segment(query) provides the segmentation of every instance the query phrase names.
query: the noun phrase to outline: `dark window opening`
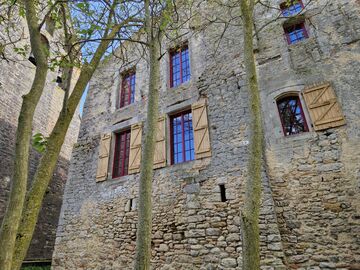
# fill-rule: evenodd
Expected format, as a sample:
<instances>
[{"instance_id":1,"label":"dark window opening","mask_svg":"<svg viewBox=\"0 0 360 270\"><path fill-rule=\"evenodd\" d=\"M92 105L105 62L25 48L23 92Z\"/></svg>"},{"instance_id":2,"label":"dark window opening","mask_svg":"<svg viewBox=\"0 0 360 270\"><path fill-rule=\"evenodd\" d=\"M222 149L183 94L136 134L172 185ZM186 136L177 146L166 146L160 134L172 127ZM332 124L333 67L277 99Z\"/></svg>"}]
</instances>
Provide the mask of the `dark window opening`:
<instances>
[{"instance_id":1,"label":"dark window opening","mask_svg":"<svg viewBox=\"0 0 360 270\"><path fill-rule=\"evenodd\" d=\"M36 66L37 64L36 65L36 60L33 53L31 52L28 59L32 64Z\"/></svg>"},{"instance_id":2,"label":"dark window opening","mask_svg":"<svg viewBox=\"0 0 360 270\"><path fill-rule=\"evenodd\" d=\"M286 136L308 131L308 128L300 100L298 96L292 96L283 98L277 100L277 105L282 125L284 134Z\"/></svg>"},{"instance_id":3,"label":"dark window opening","mask_svg":"<svg viewBox=\"0 0 360 270\"><path fill-rule=\"evenodd\" d=\"M308 34L306 29L305 26L304 22L302 22L297 24L288 26L284 26L284 30L286 38L288 45L293 44L308 38Z\"/></svg>"},{"instance_id":4,"label":"dark window opening","mask_svg":"<svg viewBox=\"0 0 360 270\"><path fill-rule=\"evenodd\" d=\"M129 203L129 207L130 211L132 211L133 205L133 199L130 199Z\"/></svg>"},{"instance_id":5,"label":"dark window opening","mask_svg":"<svg viewBox=\"0 0 360 270\"><path fill-rule=\"evenodd\" d=\"M116 134L115 139L115 148L114 155L113 168L112 177L115 178L122 176L124 176L128 174L129 157L130 143L130 130L127 130Z\"/></svg>"},{"instance_id":6,"label":"dark window opening","mask_svg":"<svg viewBox=\"0 0 360 270\"><path fill-rule=\"evenodd\" d=\"M184 162L194 160L194 144L193 135L192 116L191 112L187 111L173 116L170 118L171 124L171 163L175 164Z\"/></svg>"},{"instance_id":7,"label":"dark window opening","mask_svg":"<svg viewBox=\"0 0 360 270\"><path fill-rule=\"evenodd\" d=\"M222 202L226 202L227 200L226 195L226 191L225 184L219 184L221 199Z\"/></svg>"},{"instance_id":8,"label":"dark window opening","mask_svg":"<svg viewBox=\"0 0 360 270\"><path fill-rule=\"evenodd\" d=\"M291 0L293 1L288 2L290 1L283 2L280 6L281 11L283 16L288 17L296 15L300 13L304 8L304 6L301 0Z\"/></svg>"},{"instance_id":9,"label":"dark window opening","mask_svg":"<svg viewBox=\"0 0 360 270\"><path fill-rule=\"evenodd\" d=\"M58 75L56 79L56 83L58 84L62 84L62 77Z\"/></svg>"},{"instance_id":10,"label":"dark window opening","mask_svg":"<svg viewBox=\"0 0 360 270\"><path fill-rule=\"evenodd\" d=\"M190 66L189 53L188 46L186 45L184 46L170 51L170 87L175 87L189 80L190 80Z\"/></svg>"},{"instance_id":11,"label":"dark window opening","mask_svg":"<svg viewBox=\"0 0 360 270\"><path fill-rule=\"evenodd\" d=\"M135 72L129 72L122 76L122 82L119 97L119 101L118 108L121 108L130 104L134 102L135 94Z\"/></svg>"}]
</instances>

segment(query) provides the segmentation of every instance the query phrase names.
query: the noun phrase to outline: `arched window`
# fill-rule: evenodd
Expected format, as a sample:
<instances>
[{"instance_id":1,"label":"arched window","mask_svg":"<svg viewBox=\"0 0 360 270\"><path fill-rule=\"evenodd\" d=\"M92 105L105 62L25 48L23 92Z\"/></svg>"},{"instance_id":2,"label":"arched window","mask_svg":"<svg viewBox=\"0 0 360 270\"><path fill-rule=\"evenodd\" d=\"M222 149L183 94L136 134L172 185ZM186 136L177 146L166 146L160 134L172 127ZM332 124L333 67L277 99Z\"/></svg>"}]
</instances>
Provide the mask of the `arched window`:
<instances>
[{"instance_id":1,"label":"arched window","mask_svg":"<svg viewBox=\"0 0 360 270\"><path fill-rule=\"evenodd\" d=\"M304 114L299 97L296 95L288 96L281 98L277 100L277 105L282 125L285 136L296 134L303 132L307 132L308 128Z\"/></svg>"}]
</instances>

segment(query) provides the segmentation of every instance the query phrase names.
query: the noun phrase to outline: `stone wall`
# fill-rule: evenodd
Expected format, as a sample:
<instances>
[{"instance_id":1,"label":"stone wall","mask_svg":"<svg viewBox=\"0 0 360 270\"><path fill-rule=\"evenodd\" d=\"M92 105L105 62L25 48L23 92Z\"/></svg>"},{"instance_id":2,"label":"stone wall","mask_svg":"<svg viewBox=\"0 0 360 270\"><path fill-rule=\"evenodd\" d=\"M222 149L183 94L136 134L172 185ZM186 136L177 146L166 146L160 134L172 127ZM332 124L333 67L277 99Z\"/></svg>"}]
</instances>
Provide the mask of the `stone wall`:
<instances>
[{"instance_id":1,"label":"stone wall","mask_svg":"<svg viewBox=\"0 0 360 270\"><path fill-rule=\"evenodd\" d=\"M35 72L35 66L27 60L27 57L24 58L17 55L9 48L5 55L12 61L1 60L0 63L0 223L5 211L10 187L10 181L13 171L15 140L18 117L21 107L22 101L22 97L30 90ZM33 240L27 256L27 260L50 260L52 255L54 245L56 228L60 212L63 191L65 184L72 148L72 146L76 141L80 124L79 116L75 116L72 122L58 161L58 165L51 183L47 191ZM33 125L33 134L40 132L45 136L49 135L61 109L64 93L64 91L55 83L57 72L49 72L48 75L44 92L36 109ZM32 150L29 167L30 181L34 174L40 157L38 153ZM26 28L25 29L24 38L18 46L28 43Z\"/></svg>"},{"instance_id":2,"label":"stone wall","mask_svg":"<svg viewBox=\"0 0 360 270\"><path fill-rule=\"evenodd\" d=\"M318 5L310 5L306 12L310 38L290 46L283 38L282 20L276 21L258 33L256 43L256 53L260 83L266 143L266 156L263 174L263 190L260 220L261 256L262 269L358 269L360 261L359 244L359 150L359 113L357 107L360 100L359 79L359 36L360 21L357 15L360 7L357 1L333 1L325 6L325 1L317 1ZM176 88L168 88L168 57L162 58L161 69L162 79L160 113L167 115L188 107L201 97L208 100L208 116L212 156L205 159L167 166L155 171L153 186L153 220L152 263L153 269L242 269L242 248L239 221L245 179L247 175L248 145L250 139L248 94L242 60L242 40L240 27L231 25L219 44L216 39L222 30L211 24L205 31L185 36L190 50L191 80ZM97 71L90 85L78 142L74 150L59 223L52 269L130 269L134 258L137 219L138 173L111 180L111 170L109 165L109 179L98 184L95 178L98 159L100 135L109 132L115 132L145 119L148 66L144 59L136 65L136 88L135 103L121 109L116 109L115 102L120 83L120 72L127 69L116 58L109 58ZM276 98L287 92L300 93L304 86L323 81L331 81L348 123L344 126L317 132L310 125L310 132L284 137L276 105ZM279 13L258 7L256 27L260 28ZM219 184L225 184L227 201L221 202ZM164 42L164 50L170 49L173 44ZM305 108L305 116L309 125L311 121ZM277 5L282 1L271 1Z\"/></svg>"}]
</instances>

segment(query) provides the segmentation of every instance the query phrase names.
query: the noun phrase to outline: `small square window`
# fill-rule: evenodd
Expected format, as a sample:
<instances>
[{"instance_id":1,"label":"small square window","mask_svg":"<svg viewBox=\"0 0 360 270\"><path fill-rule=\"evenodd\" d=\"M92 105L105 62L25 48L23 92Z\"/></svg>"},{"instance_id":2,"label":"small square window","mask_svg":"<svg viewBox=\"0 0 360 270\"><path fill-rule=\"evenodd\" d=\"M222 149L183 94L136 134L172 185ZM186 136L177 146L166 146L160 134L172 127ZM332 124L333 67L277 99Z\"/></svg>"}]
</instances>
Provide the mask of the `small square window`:
<instances>
[{"instance_id":1,"label":"small square window","mask_svg":"<svg viewBox=\"0 0 360 270\"><path fill-rule=\"evenodd\" d=\"M185 82L190 80L190 67L189 54L189 50L187 45L184 46L179 48L175 50L171 50L170 53L170 85L171 87L175 87Z\"/></svg>"},{"instance_id":2,"label":"small square window","mask_svg":"<svg viewBox=\"0 0 360 270\"><path fill-rule=\"evenodd\" d=\"M171 163L175 164L184 162L194 160L194 145L192 119L192 113L189 111L172 116L170 119L171 123Z\"/></svg>"},{"instance_id":3,"label":"small square window","mask_svg":"<svg viewBox=\"0 0 360 270\"><path fill-rule=\"evenodd\" d=\"M122 132L118 133L115 134L115 146L113 162L113 168L112 177L115 178L127 175L128 173L129 160L130 146L130 134L131 134L130 130L127 130Z\"/></svg>"},{"instance_id":4,"label":"small square window","mask_svg":"<svg viewBox=\"0 0 360 270\"><path fill-rule=\"evenodd\" d=\"M300 13L304 8L304 6L301 0L294 0L290 2L288 2L288 1L281 4L280 7L281 11L283 16L288 17L294 16Z\"/></svg>"},{"instance_id":5,"label":"small square window","mask_svg":"<svg viewBox=\"0 0 360 270\"><path fill-rule=\"evenodd\" d=\"M277 105L282 125L284 134L286 136L308 131L308 128L300 100L298 96L288 96L277 100Z\"/></svg>"},{"instance_id":6,"label":"small square window","mask_svg":"<svg viewBox=\"0 0 360 270\"><path fill-rule=\"evenodd\" d=\"M119 99L118 108L121 108L126 106L134 102L135 94L135 72L133 71L129 72L122 76L122 82L119 95Z\"/></svg>"},{"instance_id":7,"label":"small square window","mask_svg":"<svg viewBox=\"0 0 360 270\"><path fill-rule=\"evenodd\" d=\"M288 45L293 44L308 38L308 35L304 22L293 25L284 27L285 34L287 41Z\"/></svg>"}]
</instances>

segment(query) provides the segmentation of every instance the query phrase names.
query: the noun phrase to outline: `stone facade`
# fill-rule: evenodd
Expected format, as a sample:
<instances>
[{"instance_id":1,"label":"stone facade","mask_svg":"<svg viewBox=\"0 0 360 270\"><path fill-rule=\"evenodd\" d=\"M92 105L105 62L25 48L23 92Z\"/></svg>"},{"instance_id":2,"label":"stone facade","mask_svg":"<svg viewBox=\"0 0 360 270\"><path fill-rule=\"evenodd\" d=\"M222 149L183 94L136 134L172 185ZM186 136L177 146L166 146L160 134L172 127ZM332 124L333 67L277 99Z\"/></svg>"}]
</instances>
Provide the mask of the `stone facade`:
<instances>
[{"instance_id":1,"label":"stone facade","mask_svg":"<svg viewBox=\"0 0 360 270\"><path fill-rule=\"evenodd\" d=\"M22 96L26 94L30 89L35 73L35 67L28 59L15 54L10 48L5 55L13 61L0 60L0 223L5 211L13 169L16 129L22 102ZM73 145L76 141L80 125L80 120L79 116L75 116L71 124L58 161L58 165L51 183L46 194L34 236L26 260L31 261L50 261L51 259L54 246L56 230L62 202L62 197L65 184L67 177L67 173ZM56 121L62 106L64 94L64 90L57 85L56 80L58 73L49 71L45 88L35 112L33 127L33 134L40 132L45 136L49 135ZM40 156L37 152L32 150L29 168L30 181L35 172ZM25 22L20 20L20 25L24 26L24 37L17 46L20 46L29 43ZM58 32L51 36L44 29L43 33L48 39L50 43L54 42L58 37ZM74 74L74 80L78 75ZM18 35L15 31L14 36Z\"/></svg>"},{"instance_id":2,"label":"stone facade","mask_svg":"<svg viewBox=\"0 0 360 270\"><path fill-rule=\"evenodd\" d=\"M259 76L266 142L260 227L262 269L360 269L360 218L359 206L360 170L359 110L360 34L359 1L318 1L306 7L305 22L310 38L289 46L284 38L283 19L276 20L256 34L256 57ZM191 67L191 80L175 88L169 88L169 57L163 57L161 64L160 114L167 116L167 136L166 149L170 149L169 117L172 113L189 108L197 100L206 98L212 156L176 165L170 163L171 150L167 150L167 166L155 170L153 185L153 218L152 269L242 269L241 231L239 222L245 180L247 175L248 145L250 140L248 95L242 55L242 40L241 27L234 24L227 29L221 41L217 42L221 30L218 25L210 25L206 30L186 35L182 40L188 42ZM59 223L53 260L53 269L131 269L135 251L139 173L114 179L110 176L115 142L111 144L107 181L95 182L101 134L122 130L145 119L148 65L143 59L136 63L136 89L134 104L116 110L116 102L121 81L121 72L133 66L125 66L116 58L109 58L97 71L90 85L78 141L74 150ZM305 86L316 84L324 81L331 82L346 119L346 125L317 131L301 94ZM285 137L275 100L288 93L298 94L310 131ZM259 7L256 11L256 25L258 29L277 16L279 11ZM222 202L219 184L225 186L226 202ZM163 42L165 52L175 46L172 42ZM276 8L282 1L270 1Z\"/></svg>"}]
</instances>

